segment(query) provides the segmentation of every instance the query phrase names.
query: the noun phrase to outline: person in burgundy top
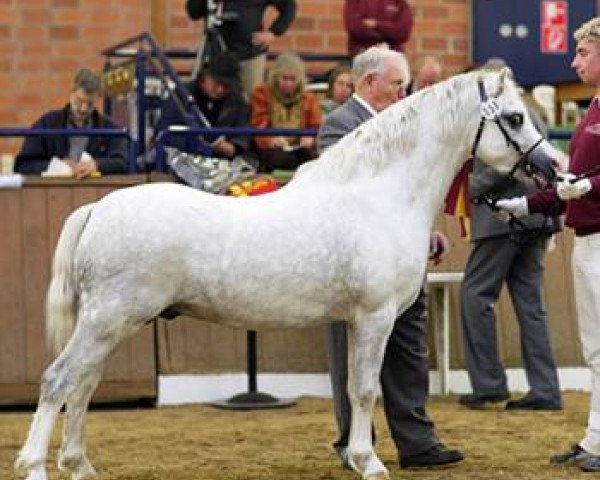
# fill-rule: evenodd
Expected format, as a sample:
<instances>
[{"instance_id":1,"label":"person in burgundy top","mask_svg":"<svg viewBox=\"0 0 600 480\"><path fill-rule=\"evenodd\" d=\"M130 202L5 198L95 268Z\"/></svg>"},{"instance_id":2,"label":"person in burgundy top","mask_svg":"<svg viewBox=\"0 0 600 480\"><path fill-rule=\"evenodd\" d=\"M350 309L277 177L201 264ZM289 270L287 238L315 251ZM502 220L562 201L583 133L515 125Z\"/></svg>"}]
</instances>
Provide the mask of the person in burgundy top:
<instances>
[{"instance_id":1,"label":"person in burgundy top","mask_svg":"<svg viewBox=\"0 0 600 480\"><path fill-rule=\"evenodd\" d=\"M360 52L372 46L385 43L392 49L403 52L405 43L409 40L413 25L413 15L410 5L404 0L345 0L343 12L344 22L348 38L348 55L353 57Z\"/></svg>"},{"instance_id":2,"label":"person in burgundy top","mask_svg":"<svg viewBox=\"0 0 600 480\"><path fill-rule=\"evenodd\" d=\"M554 189L542 191L522 197L501 200L496 204L501 210L520 216L529 213L546 213L556 208L559 213L566 213L565 224L575 230L575 236L572 263L577 316L584 359L591 370L592 382L591 402L586 433L583 439L564 452L551 457L551 462L557 464L578 464L583 471L600 471L600 103L600 17L596 17L583 24L574 34L577 44L575 57L572 64L582 82L596 87L596 93L587 113L577 126L570 143L569 173L564 174Z\"/></svg>"}]
</instances>

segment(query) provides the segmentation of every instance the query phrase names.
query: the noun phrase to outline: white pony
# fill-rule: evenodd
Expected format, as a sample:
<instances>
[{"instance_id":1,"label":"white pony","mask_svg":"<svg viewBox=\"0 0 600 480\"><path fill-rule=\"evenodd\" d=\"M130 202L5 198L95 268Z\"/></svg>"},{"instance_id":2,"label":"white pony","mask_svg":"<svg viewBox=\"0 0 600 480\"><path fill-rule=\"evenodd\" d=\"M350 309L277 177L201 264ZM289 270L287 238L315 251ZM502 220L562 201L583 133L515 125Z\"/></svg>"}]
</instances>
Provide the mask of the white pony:
<instances>
[{"instance_id":1,"label":"white pony","mask_svg":"<svg viewBox=\"0 0 600 480\"><path fill-rule=\"evenodd\" d=\"M425 274L430 230L451 181L473 148L481 159L505 174L516 174L533 163L549 177L563 156L537 134L516 88L506 72L460 75L400 102L355 130L300 172L286 187L267 195L242 199L211 195L177 184L153 184L117 190L94 204L81 207L67 219L57 245L47 303L47 333L50 341L63 351L43 374L39 403L27 439L14 465L29 480L47 480L45 463L53 426L61 407L66 403L63 442L58 458L58 467L72 470L72 480L85 480L96 474L85 452L84 423L88 402L100 380L106 359L119 343L167 308L199 319L253 329L268 327L302 327L346 318L349 323L349 394L352 405L352 425L349 447L351 465L366 479L388 478L387 470L374 452L371 439L371 422L384 350L396 316L415 300Z\"/></svg>"}]
</instances>

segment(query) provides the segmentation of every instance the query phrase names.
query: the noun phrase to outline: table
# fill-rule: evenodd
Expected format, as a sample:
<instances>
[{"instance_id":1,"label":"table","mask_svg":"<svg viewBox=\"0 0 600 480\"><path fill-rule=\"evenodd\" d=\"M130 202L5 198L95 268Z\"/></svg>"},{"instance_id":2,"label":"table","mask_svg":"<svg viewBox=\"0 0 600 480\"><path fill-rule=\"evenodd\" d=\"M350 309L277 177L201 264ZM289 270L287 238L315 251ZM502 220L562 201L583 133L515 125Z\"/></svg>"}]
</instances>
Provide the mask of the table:
<instances>
[{"instance_id":1,"label":"table","mask_svg":"<svg viewBox=\"0 0 600 480\"><path fill-rule=\"evenodd\" d=\"M434 332L434 340L436 348L438 369L440 382L440 394L449 394L449 384L450 362L449 352L450 348L449 340L450 332L450 287L452 283L459 283L463 280L464 272L431 272L427 274L427 282L429 289L431 299L432 313Z\"/></svg>"}]
</instances>

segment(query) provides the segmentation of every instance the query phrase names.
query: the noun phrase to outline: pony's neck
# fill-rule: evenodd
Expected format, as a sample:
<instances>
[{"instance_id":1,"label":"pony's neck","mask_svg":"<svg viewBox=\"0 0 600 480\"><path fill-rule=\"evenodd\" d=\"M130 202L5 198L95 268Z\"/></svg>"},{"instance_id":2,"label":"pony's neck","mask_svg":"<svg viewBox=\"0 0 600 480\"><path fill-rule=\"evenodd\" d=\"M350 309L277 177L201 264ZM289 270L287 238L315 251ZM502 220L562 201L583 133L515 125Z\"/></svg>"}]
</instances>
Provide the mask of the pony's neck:
<instances>
[{"instance_id":1,"label":"pony's neck","mask_svg":"<svg viewBox=\"0 0 600 480\"><path fill-rule=\"evenodd\" d=\"M387 111L373 120L374 128L383 130L396 109L408 119L399 136L387 135L383 148L389 151L392 159L381 173L395 179L401 179L389 190L395 201L402 202L408 200L418 202L433 219L440 208L453 180L468 158L479 120L479 102L478 91L475 81L467 77L462 76L454 80L416 95L392 107L388 115ZM406 113L407 109L416 113L412 116Z\"/></svg>"},{"instance_id":2,"label":"pony's neck","mask_svg":"<svg viewBox=\"0 0 600 480\"><path fill-rule=\"evenodd\" d=\"M368 184L373 184L373 190L381 188L399 205L419 203L433 217L440 207L453 178L467 159L479 119L479 95L475 77L471 74L455 77L409 97L393 105L380 114L361 125L330 148L312 165L298 176L328 183L352 184L352 188L362 185L369 189Z\"/></svg>"}]
</instances>

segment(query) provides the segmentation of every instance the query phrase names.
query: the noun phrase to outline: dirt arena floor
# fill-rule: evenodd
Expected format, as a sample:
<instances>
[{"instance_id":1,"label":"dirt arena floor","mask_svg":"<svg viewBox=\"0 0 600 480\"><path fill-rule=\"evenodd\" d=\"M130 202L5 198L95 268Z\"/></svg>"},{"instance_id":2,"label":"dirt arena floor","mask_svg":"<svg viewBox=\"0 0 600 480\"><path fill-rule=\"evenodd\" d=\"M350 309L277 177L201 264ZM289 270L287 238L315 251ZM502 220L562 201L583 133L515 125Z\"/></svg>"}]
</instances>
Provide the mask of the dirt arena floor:
<instances>
[{"instance_id":1,"label":"dirt arena floor","mask_svg":"<svg viewBox=\"0 0 600 480\"><path fill-rule=\"evenodd\" d=\"M103 480L275 480L290 479L309 480L358 479L356 474L342 470L330 447L335 434L331 400L302 398L296 406L287 409L246 412L225 411L202 405L153 409L133 409L101 410L90 412L87 423L89 456ZM548 464L548 456L580 439L586 422L589 396L585 393L565 393L565 411L540 413L503 411L500 407L482 411L471 411L458 406L455 397L433 397L430 401L430 411L436 422L441 437L447 445L461 447L468 457L461 465L451 468L406 471L398 468L394 447L389 437L381 407L377 409L376 423L379 433L377 451L390 470L392 479L447 480L531 480L600 478L600 474L584 474L574 467L555 467ZM30 412L0 412L0 480L16 479L12 469L12 462L25 437L31 416ZM54 434L50 455L49 470L51 480L70 478L65 474L59 474L54 465L60 434L58 427Z\"/></svg>"}]
</instances>

